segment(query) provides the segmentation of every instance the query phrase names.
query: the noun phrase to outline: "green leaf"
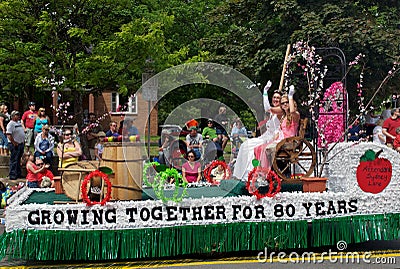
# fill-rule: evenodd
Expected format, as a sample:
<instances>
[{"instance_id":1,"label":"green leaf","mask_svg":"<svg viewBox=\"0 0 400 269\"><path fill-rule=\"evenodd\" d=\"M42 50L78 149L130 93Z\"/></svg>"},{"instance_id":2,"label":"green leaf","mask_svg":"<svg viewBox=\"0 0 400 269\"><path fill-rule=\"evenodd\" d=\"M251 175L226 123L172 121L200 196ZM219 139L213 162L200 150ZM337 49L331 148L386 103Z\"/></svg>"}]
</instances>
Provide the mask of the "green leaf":
<instances>
[{"instance_id":1,"label":"green leaf","mask_svg":"<svg viewBox=\"0 0 400 269\"><path fill-rule=\"evenodd\" d=\"M100 167L99 166L98 170L108 175L110 175L114 173L112 169L108 167L104 166Z\"/></svg>"},{"instance_id":2,"label":"green leaf","mask_svg":"<svg viewBox=\"0 0 400 269\"><path fill-rule=\"evenodd\" d=\"M256 167L260 166L260 161L256 159L254 159L252 160L252 164L255 168Z\"/></svg>"},{"instance_id":3,"label":"green leaf","mask_svg":"<svg viewBox=\"0 0 400 269\"><path fill-rule=\"evenodd\" d=\"M367 161L371 161L375 160L375 152L372 150L370 149L366 151L365 154Z\"/></svg>"},{"instance_id":4,"label":"green leaf","mask_svg":"<svg viewBox=\"0 0 400 269\"><path fill-rule=\"evenodd\" d=\"M155 169L158 173L163 171L167 171L165 170L169 167L164 164L159 164L161 165L156 166Z\"/></svg>"}]
</instances>

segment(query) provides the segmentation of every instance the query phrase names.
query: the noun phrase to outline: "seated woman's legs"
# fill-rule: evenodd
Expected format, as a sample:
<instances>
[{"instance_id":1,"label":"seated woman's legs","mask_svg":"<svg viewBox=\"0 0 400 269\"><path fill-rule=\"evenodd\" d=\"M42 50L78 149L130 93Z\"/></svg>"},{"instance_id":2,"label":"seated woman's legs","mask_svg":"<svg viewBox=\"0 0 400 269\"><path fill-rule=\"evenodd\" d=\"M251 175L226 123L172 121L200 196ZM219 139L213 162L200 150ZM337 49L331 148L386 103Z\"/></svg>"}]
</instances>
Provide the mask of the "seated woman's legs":
<instances>
[{"instance_id":1,"label":"seated woman's legs","mask_svg":"<svg viewBox=\"0 0 400 269\"><path fill-rule=\"evenodd\" d=\"M44 162L48 164L52 165L53 153L50 151L45 153L45 158Z\"/></svg>"},{"instance_id":2,"label":"seated woman's legs","mask_svg":"<svg viewBox=\"0 0 400 269\"><path fill-rule=\"evenodd\" d=\"M201 157L201 153L199 148L194 148L192 149L195 154L195 156L196 158L194 159L199 160Z\"/></svg>"},{"instance_id":3,"label":"seated woman's legs","mask_svg":"<svg viewBox=\"0 0 400 269\"><path fill-rule=\"evenodd\" d=\"M228 142L229 138L228 136L224 134L223 136L222 134L222 150L225 150L225 148Z\"/></svg>"},{"instance_id":4,"label":"seated woman's legs","mask_svg":"<svg viewBox=\"0 0 400 269\"><path fill-rule=\"evenodd\" d=\"M165 165L166 163L165 156L163 151L159 151L158 159L160 163L160 164L164 164Z\"/></svg>"},{"instance_id":5,"label":"seated woman's legs","mask_svg":"<svg viewBox=\"0 0 400 269\"><path fill-rule=\"evenodd\" d=\"M44 154L41 153L37 151L35 151L34 154L35 159L38 158L39 158L43 159L44 163L46 163L52 165L52 163L53 153L51 151L47 152Z\"/></svg>"},{"instance_id":6,"label":"seated woman's legs","mask_svg":"<svg viewBox=\"0 0 400 269\"><path fill-rule=\"evenodd\" d=\"M35 160L37 158L41 158L39 157L43 156L40 152L36 151L34 153Z\"/></svg>"}]
</instances>

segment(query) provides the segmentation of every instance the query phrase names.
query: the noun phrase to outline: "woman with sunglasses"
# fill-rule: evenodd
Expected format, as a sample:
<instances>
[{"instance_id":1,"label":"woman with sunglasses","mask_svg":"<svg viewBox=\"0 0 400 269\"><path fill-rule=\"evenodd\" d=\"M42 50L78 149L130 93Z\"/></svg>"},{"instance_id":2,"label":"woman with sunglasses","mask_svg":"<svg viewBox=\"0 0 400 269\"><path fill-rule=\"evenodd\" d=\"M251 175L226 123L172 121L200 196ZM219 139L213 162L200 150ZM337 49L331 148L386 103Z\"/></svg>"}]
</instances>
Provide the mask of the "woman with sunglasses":
<instances>
[{"instance_id":1,"label":"woman with sunglasses","mask_svg":"<svg viewBox=\"0 0 400 269\"><path fill-rule=\"evenodd\" d=\"M59 167L65 168L69 164L78 162L79 157L82 155L82 150L80 145L72 136L72 130L68 129L67 128L64 132L62 139L62 142L58 144L57 148L57 152L59 159Z\"/></svg>"},{"instance_id":2,"label":"woman with sunglasses","mask_svg":"<svg viewBox=\"0 0 400 269\"><path fill-rule=\"evenodd\" d=\"M201 166L200 162L195 161L195 153L193 150L189 150L187 154L188 161L184 164L182 166L182 172L183 180L189 183L198 182L200 181L201 177Z\"/></svg>"},{"instance_id":3,"label":"woman with sunglasses","mask_svg":"<svg viewBox=\"0 0 400 269\"><path fill-rule=\"evenodd\" d=\"M35 163L38 168L42 169L38 174L38 185L41 187L54 187L54 174L48 169L49 167L49 165L44 163L44 161L40 158L36 158L36 159ZM48 179L48 182L46 182L46 179Z\"/></svg>"},{"instance_id":4,"label":"woman with sunglasses","mask_svg":"<svg viewBox=\"0 0 400 269\"><path fill-rule=\"evenodd\" d=\"M34 139L36 139L37 135L42 132L42 127L46 125L50 125L50 120L48 116L47 116L45 112L45 108L41 107L42 108L39 108L37 117L36 117L34 125Z\"/></svg>"},{"instance_id":5,"label":"woman with sunglasses","mask_svg":"<svg viewBox=\"0 0 400 269\"><path fill-rule=\"evenodd\" d=\"M40 187L39 180L39 173L48 168L49 166L48 164L40 166L36 166L34 162L34 155L29 151L24 153L21 159L21 165L26 166L27 173L26 178L27 182L27 186L30 188L38 188Z\"/></svg>"},{"instance_id":6,"label":"woman with sunglasses","mask_svg":"<svg viewBox=\"0 0 400 269\"><path fill-rule=\"evenodd\" d=\"M35 158L40 158L50 165L52 165L52 161L54 148L54 137L49 133L50 129L49 125L42 125L42 130L40 134L36 136L34 144L35 151L34 154Z\"/></svg>"},{"instance_id":7,"label":"woman with sunglasses","mask_svg":"<svg viewBox=\"0 0 400 269\"><path fill-rule=\"evenodd\" d=\"M282 132L283 137L281 136L277 137L268 143L265 143L256 147L254 150L255 158L260 161L261 167L266 168L270 168L272 164L274 151L278 142L285 138L296 136L298 131L300 116L299 112L297 111L297 107L296 103L293 98L295 92L293 84L290 88L288 95L283 95L280 101L280 106L283 112L283 116L280 120L280 129Z\"/></svg>"},{"instance_id":8,"label":"woman with sunglasses","mask_svg":"<svg viewBox=\"0 0 400 269\"><path fill-rule=\"evenodd\" d=\"M115 121L111 121L109 125L109 130L105 133L106 137L117 137L121 134L118 133L117 122Z\"/></svg>"}]
</instances>

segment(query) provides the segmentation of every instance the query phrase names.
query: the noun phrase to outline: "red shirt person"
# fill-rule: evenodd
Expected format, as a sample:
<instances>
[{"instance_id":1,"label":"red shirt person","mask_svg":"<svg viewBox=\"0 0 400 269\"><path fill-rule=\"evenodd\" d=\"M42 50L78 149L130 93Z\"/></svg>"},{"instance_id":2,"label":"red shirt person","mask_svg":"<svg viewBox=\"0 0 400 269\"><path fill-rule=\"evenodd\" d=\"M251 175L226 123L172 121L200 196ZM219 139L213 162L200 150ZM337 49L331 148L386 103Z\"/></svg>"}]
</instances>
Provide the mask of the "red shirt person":
<instances>
[{"instance_id":1,"label":"red shirt person","mask_svg":"<svg viewBox=\"0 0 400 269\"><path fill-rule=\"evenodd\" d=\"M28 106L29 108L28 110L24 112L21 119L21 123L25 131L25 145L28 152L29 148L33 141L34 129L34 127L35 121L38 115L36 110L35 109L35 102L29 102Z\"/></svg>"},{"instance_id":2,"label":"red shirt person","mask_svg":"<svg viewBox=\"0 0 400 269\"><path fill-rule=\"evenodd\" d=\"M400 108L396 108L392 110L392 116L385 120L382 126L382 131L383 133L386 137L386 144L388 145L392 145L393 141L396 137L396 131L397 127L400 127Z\"/></svg>"},{"instance_id":3,"label":"red shirt person","mask_svg":"<svg viewBox=\"0 0 400 269\"><path fill-rule=\"evenodd\" d=\"M41 158L37 158L35 162L36 166L39 168L41 168L44 164L45 166L42 171L41 171L37 174L38 184L40 186L42 185L42 181L44 177L47 177L49 179L52 187L54 184L54 177L53 173L49 170L48 169L49 165L44 163L42 159Z\"/></svg>"}]
</instances>

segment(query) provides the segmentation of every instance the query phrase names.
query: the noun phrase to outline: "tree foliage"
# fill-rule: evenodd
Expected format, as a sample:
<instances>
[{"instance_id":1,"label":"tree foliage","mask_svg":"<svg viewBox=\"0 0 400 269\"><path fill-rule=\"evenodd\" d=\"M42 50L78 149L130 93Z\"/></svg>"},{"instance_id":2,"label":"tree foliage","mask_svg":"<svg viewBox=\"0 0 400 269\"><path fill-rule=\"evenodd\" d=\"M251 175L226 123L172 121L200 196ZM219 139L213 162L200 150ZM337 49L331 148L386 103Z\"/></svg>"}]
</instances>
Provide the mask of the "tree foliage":
<instances>
[{"instance_id":1,"label":"tree foliage","mask_svg":"<svg viewBox=\"0 0 400 269\"><path fill-rule=\"evenodd\" d=\"M328 47L332 46L340 48L346 56L349 63L360 53L365 54L367 62L364 79L364 88L367 89L366 98L368 99L391 68L394 62L399 61L400 49L400 10L398 1L334 1L276 0L272 1L232 0L221 6L214 12L211 18L218 30L212 33L204 39L204 47L212 53L212 59L221 63L233 66L244 73L255 81L264 83L270 78L274 83L275 88L278 84L283 62L286 44L291 44L299 40L309 41L310 45L317 47ZM355 101L356 84L359 73L355 68L348 78L348 90L350 94L350 102ZM378 104L392 92L398 91L399 78L395 77L384 89Z\"/></svg>"},{"instance_id":2,"label":"tree foliage","mask_svg":"<svg viewBox=\"0 0 400 269\"><path fill-rule=\"evenodd\" d=\"M60 90L70 89L75 101L75 114L80 114L82 95L86 91L97 92L107 89L113 89L125 93L136 91L140 86L142 73L147 70L161 71L169 66L178 64L189 59L187 45L175 46L164 34L174 27L174 16L165 11L159 1L106 0L85 1L81 0L39 1L30 1L8 0L0 3L0 77L3 99L17 97L30 99L35 92L52 88Z\"/></svg>"}]
</instances>

